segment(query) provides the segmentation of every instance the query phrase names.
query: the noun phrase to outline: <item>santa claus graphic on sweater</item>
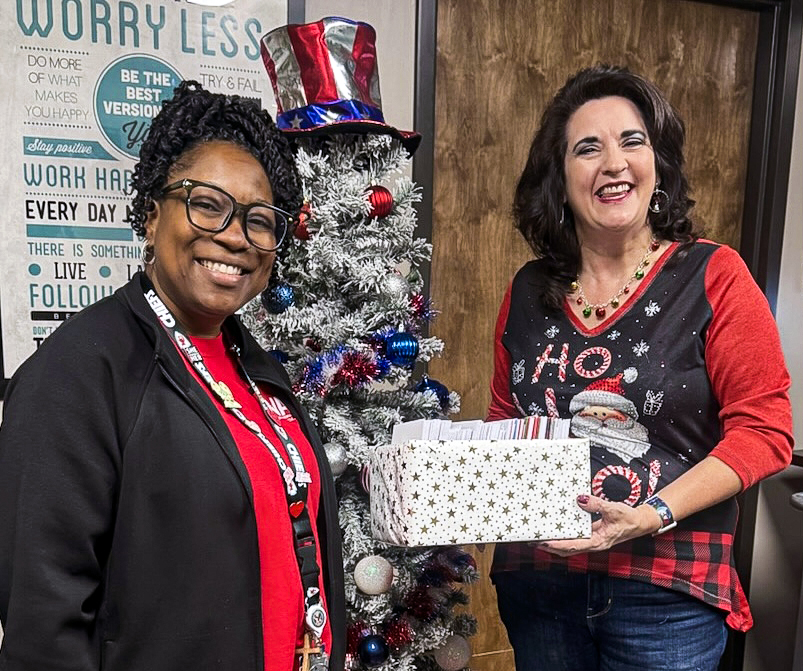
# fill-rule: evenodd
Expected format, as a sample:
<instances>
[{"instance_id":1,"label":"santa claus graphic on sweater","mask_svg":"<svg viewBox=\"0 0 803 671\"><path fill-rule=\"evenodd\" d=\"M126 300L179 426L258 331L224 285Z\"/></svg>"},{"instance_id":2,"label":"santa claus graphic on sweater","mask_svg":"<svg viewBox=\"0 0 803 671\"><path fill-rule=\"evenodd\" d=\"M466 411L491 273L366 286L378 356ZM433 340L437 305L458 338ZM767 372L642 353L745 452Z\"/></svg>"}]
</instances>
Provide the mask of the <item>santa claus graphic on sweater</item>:
<instances>
[{"instance_id":1,"label":"santa claus graphic on sweater","mask_svg":"<svg viewBox=\"0 0 803 671\"><path fill-rule=\"evenodd\" d=\"M592 446L603 447L627 463L637 458L643 457L650 448L648 429L638 422L639 415L634 403L626 398L622 382L631 383L637 378L637 371L633 368L629 368L613 377L596 380L572 398L569 408L572 414L571 431L577 437L588 437Z\"/></svg>"}]
</instances>

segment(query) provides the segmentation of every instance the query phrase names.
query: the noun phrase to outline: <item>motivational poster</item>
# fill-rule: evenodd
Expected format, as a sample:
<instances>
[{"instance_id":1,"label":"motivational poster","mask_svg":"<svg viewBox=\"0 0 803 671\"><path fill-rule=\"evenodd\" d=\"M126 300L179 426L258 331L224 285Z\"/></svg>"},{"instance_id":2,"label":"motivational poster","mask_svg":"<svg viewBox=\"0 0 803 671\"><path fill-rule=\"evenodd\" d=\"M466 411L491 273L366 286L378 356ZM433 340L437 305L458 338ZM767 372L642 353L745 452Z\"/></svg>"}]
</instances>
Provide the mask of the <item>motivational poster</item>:
<instances>
[{"instance_id":1,"label":"motivational poster","mask_svg":"<svg viewBox=\"0 0 803 671\"><path fill-rule=\"evenodd\" d=\"M181 79L194 79L211 91L257 98L274 117L275 107L271 86L260 56L260 37L288 20L286 2L273 0L7 0L0 4L0 31L4 45L2 60L2 151L0 193L4 205L0 229L0 322L2 378L7 378L63 321L122 286L141 265L140 242L126 222L132 173L142 141L151 121Z\"/></svg>"}]
</instances>

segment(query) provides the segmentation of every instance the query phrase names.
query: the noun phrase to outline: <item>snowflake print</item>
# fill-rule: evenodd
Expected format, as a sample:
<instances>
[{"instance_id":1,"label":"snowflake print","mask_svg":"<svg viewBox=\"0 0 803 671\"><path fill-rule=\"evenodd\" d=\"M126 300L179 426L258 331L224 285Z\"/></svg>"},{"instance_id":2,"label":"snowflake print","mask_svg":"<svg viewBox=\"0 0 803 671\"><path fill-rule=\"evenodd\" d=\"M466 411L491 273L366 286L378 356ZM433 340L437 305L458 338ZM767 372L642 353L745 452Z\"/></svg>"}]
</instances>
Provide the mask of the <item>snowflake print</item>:
<instances>
[{"instance_id":1,"label":"snowflake print","mask_svg":"<svg viewBox=\"0 0 803 671\"><path fill-rule=\"evenodd\" d=\"M661 307L654 301L650 301L648 305L643 309L648 317L654 317L657 313L661 311Z\"/></svg>"},{"instance_id":2,"label":"snowflake print","mask_svg":"<svg viewBox=\"0 0 803 671\"><path fill-rule=\"evenodd\" d=\"M523 380L525 372L524 368L525 360L523 359L516 363L512 365L512 380L514 384L519 384Z\"/></svg>"},{"instance_id":3,"label":"snowflake print","mask_svg":"<svg viewBox=\"0 0 803 671\"><path fill-rule=\"evenodd\" d=\"M608 334L607 338L613 341L617 340L621 334L618 330L613 330Z\"/></svg>"},{"instance_id":4,"label":"snowflake print","mask_svg":"<svg viewBox=\"0 0 803 671\"><path fill-rule=\"evenodd\" d=\"M560 330L557 326L551 325L545 332L546 337L552 339L550 338L554 338L559 334Z\"/></svg>"},{"instance_id":5,"label":"snowflake print","mask_svg":"<svg viewBox=\"0 0 803 671\"><path fill-rule=\"evenodd\" d=\"M646 355L650 348L650 347L644 340L640 340L636 345L632 347L632 350L637 357L640 357Z\"/></svg>"},{"instance_id":6,"label":"snowflake print","mask_svg":"<svg viewBox=\"0 0 803 671\"><path fill-rule=\"evenodd\" d=\"M533 402L527 407L528 415L544 415L544 410L537 403Z\"/></svg>"}]
</instances>

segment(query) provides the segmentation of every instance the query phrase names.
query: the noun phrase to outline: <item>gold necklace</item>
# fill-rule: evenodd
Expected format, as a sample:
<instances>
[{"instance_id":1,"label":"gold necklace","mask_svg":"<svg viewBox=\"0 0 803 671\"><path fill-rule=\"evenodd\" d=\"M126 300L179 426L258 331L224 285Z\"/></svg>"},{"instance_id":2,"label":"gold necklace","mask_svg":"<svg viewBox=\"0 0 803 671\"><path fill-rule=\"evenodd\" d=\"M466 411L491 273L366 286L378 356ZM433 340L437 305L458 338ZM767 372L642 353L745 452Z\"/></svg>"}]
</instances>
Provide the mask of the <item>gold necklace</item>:
<instances>
[{"instance_id":1,"label":"gold necklace","mask_svg":"<svg viewBox=\"0 0 803 671\"><path fill-rule=\"evenodd\" d=\"M611 306L614 310L620 306L620 297L630 292L630 286L634 281L642 279L645 274L644 269L650 262L649 258L653 252L659 249L661 243L654 237L652 237L648 248L634 271L627 281L612 298L603 303L591 304L585 297L581 283L578 276L571 284L570 287L573 293L577 291L577 295L576 303L583 306L582 313L585 318L591 317L592 311L598 319L604 319L607 313L607 307Z\"/></svg>"}]
</instances>

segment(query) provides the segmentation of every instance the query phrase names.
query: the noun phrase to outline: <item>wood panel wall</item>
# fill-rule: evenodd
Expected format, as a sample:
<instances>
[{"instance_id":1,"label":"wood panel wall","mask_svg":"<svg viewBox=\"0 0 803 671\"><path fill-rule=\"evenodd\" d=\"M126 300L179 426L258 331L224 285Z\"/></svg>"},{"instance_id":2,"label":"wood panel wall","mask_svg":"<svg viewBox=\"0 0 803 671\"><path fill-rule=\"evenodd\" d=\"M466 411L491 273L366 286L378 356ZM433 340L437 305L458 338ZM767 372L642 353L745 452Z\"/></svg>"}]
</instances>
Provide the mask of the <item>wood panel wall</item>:
<instances>
[{"instance_id":1,"label":"wood panel wall","mask_svg":"<svg viewBox=\"0 0 803 671\"><path fill-rule=\"evenodd\" d=\"M493 329L501 297L514 273L532 254L513 227L510 214L513 192L544 105L572 72L599 62L624 65L654 80L679 111L687 126L687 169L697 205L693 217L706 236L738 248L739 242L758 26L756 13L709 4L677 0L439 0L436 75L436 113L431 297L442 312L431 331L446 342L445 356L430 363L430 375L463 395L461 418L483 418L489 401L488 387L492 369ZM472 610L478 617L481 629L472 642L475 656L470 667L475 671L511 671L514 667L509 645L495 609L495 594L487 578L472 589ZM486 576L493 548L475 554Z\"/></svg>"}]
</instances>

